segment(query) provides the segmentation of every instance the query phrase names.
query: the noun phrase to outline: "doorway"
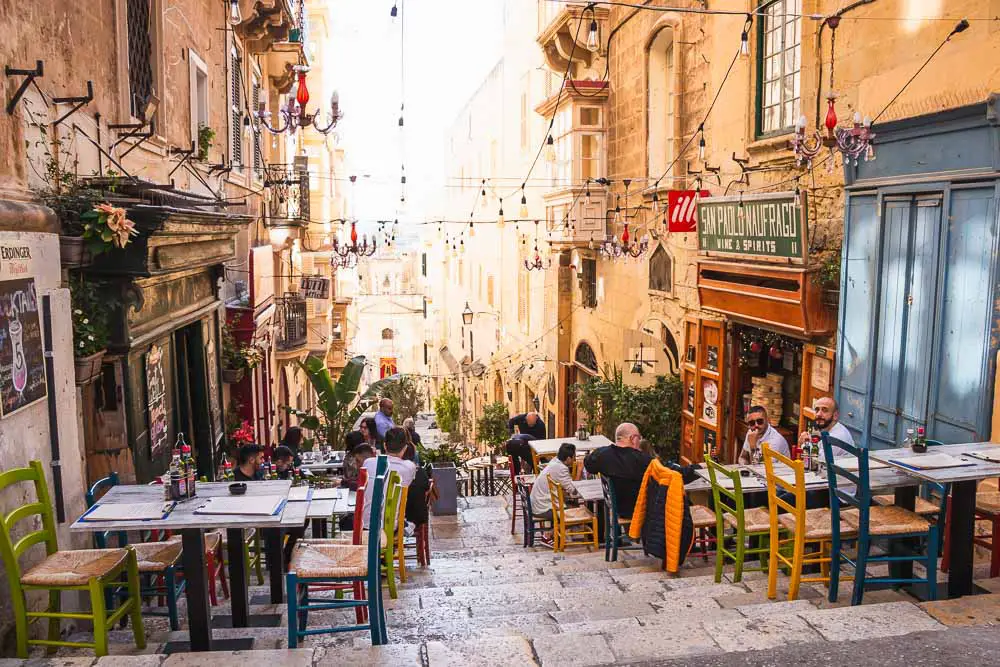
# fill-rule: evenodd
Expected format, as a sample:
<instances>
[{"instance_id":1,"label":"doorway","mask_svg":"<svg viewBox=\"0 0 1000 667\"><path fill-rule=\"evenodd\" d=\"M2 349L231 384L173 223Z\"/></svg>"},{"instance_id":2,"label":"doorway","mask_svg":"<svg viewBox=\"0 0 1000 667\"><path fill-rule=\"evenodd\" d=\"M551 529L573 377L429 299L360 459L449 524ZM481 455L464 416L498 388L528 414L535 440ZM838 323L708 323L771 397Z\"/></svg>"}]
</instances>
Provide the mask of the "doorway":
<instances>
[{"instance_id":1,"label":"doorway","mask_svg":"<svg viewBox=\"0 0 1000 667\"><path fill-rule=\"evenodd\" d=\"M213 481L215 466L209 398L209 394L202 321L197 321L175 332L174 339L176 352L175 361L176 395L178 399L176 415L176 432L184 434L196 459L198 475Z\"/></svg>"}]
</instances>

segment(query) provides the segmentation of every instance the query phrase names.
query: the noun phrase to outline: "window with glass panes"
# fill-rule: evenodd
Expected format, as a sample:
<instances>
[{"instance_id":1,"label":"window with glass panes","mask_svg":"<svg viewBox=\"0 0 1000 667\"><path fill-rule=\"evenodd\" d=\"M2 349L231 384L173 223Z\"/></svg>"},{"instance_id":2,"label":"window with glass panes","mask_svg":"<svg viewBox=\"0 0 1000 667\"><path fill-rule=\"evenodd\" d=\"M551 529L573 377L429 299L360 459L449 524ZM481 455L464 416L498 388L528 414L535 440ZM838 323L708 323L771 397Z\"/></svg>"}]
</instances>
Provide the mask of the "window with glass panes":
<instances>
[{"instance_id":1,"label":"window with glass panes","mask_svg":"<svg viewBox=\"0 0 1000 667\"><path fill-rule=\"evenodd\" d=\"M801 0L775 0L762 5L758 25L758 96L757 135L763 135L784 131L793 127L800 112L801 22Z\"/></svg>"}]
</instances>

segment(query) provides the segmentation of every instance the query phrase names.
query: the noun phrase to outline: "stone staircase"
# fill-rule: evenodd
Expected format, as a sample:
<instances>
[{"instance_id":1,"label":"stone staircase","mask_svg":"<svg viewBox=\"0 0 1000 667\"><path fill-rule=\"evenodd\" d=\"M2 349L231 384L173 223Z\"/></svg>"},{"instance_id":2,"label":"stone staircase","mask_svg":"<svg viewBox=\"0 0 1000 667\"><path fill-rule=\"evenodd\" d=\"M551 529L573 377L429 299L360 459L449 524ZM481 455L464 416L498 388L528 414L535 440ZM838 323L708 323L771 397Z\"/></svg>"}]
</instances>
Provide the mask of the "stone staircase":
<instances>
[{"instance_id":1,"label":"stone staircase","mask_svg":"<svg viewBox=\"0 0 1000 667\"><path fill-rule=\"evenodd\" d=\"M975 633L1000 622L1000 594L924 604L891 589L866 593L864 606L850 608L850 583L844 584L838 604L829 604L823 585L803 584L797 601L785 601L780 578L778 602L766 599L766 576L749 572L740 583L713 583L713 563L693 554L677 578L660 570L659 562L636 551L621 552L619 562L606 563L603 553L575 549L560 555L543 548L523 549L520 535L509 535L510 521L505 498L462 498L459 516L432 518L432 564L427 569L411 568L396 600L386 598L390 646L372 647L367 633L321 635L308 639L299 649L287 650L285 620L280 627L214 631L217 638L254 636L256 650L242 653L158 655L164 641L186 638L186 632L166 633L161 619L147 619L150 641L144 655L135 656L128 631L115 633L115 655L95 662L99 664L149 667L241 663L281 665L345 664L424 665L551 665L660 664L666 662L730 665L800 663L808 656L844 652L851 641L872 651L870 664L881 664L883 648L897 642L901 651L912 650L915 640L925 646L954 643L967 649L968 637L959 642L953 626L970 626L961 632ZM346 618L343 610L310 614L310 627ZM255 605L254 613L284 613L283 606ZM82 651L60 652L60 656L83 658L72 665L90 664ZM999 639L989 661L995 665L1000 649ZM996 580L979 583L1000 592ZM212 613L227 613L224 604ZM946 656L943 648L932 655Z\"/></svg>"}]
</instances>

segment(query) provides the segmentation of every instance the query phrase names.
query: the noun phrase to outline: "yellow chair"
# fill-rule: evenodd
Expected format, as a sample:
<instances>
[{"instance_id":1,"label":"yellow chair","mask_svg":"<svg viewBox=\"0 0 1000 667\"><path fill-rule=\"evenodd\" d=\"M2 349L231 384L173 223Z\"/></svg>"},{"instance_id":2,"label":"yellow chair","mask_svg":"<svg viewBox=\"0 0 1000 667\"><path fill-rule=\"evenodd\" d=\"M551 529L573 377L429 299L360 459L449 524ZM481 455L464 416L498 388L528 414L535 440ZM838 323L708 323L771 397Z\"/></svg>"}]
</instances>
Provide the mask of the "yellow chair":
<instances>
[{"instance_id":1,"label":"yellow chair","mask_svg":"<svg viewBox=\"0 0 1000 667\"><path fill-rule=\"evenodd\" d=\"M763 448L769 506L770 542L768 581L768 599L775 599L777 594L777 577L779 563L790 570L788 600L797 599L801 582L829 583L830 554L832 537L832 514L829 508L806 509L806 494L803 461L793 460L773 451L765 444ZM821 565L820 577L802 577L803 565ZM841 517L840 528L842 539L854 534L855 528ZM806 545L816 545L817 551L806 554ZM792 502L779 494L779 489L792 497ZM783 470L775 472L775 465L785 466ZM794 476L794 482L788 481L787 476ZM782 538L782 531L787 531L787 536ZM786 555L790 547L791 559ZM787 513L780 514L781 509Z\"/></svg>"},{"instance_id":2,"label":"yellow chair","mask_svg":"<svg viewBox=\"0 0 1000 667\"><path fill-rule=\"evenodd\" d=\"M93 648L98 657L108 655L108 633L124 616L130 618L136 648L145 648L145 635L141 614L140 585L136 551L131 545L122 548L62 551L58 548L55 524L44 472L41 461L30 461L29 467L9 470L0 474L0 491L22 482L33 482L37 500L21 506L6 514L0 513L0 546L11 595L16 633L16 653L19 658L27 659L30 644L46 646L51 653L60 646ZM62 618L92 621L94 642L71 642L60 640L60 622ZM91 608L89 612L61 612L61 592L69 590L89 592ZM19 557L35 544L45 544L46 557L22 574ZM28 611L26 592L49 590L48 607L42 611ZM41 526L16 539L11 534L13 527L22 520L37 517ZM46 639L29 639L29 624L42 619L48 619L48 634ZM128 593L116 609L112 607L117 597L106 593L125 586Z\"/></svg>"},{"instance_id":3,"label":"yellow chair","mask_svg":"<svg viewBox=\"0 0 1000 667\"><path fill-rule=\"evenodd\" d=\"M552 508L553 524L553 551L557 552L564 551L568 542L575 546L589 546L598 547L598 538L597 517L585 507L566 508L564 500L564 492L562 486L551 478L547 477ZM582 541L572 541L571 538L587 538Z\"/></svg>"},{"instance_id":4,"label":"yellow chair","mask_svg":"<svg viewBox=\"0 0 1000 667\"><path fill-rule=\"evenodd\" d=\"M395 538L395 551L393 555L396 559L399 573L400 583L406 583L405 554L404 542L405 540L405 517L408 494L409 487L402 487L400 496L399 507L397 513L397 522Z\"/></svg>"}]
</instances>

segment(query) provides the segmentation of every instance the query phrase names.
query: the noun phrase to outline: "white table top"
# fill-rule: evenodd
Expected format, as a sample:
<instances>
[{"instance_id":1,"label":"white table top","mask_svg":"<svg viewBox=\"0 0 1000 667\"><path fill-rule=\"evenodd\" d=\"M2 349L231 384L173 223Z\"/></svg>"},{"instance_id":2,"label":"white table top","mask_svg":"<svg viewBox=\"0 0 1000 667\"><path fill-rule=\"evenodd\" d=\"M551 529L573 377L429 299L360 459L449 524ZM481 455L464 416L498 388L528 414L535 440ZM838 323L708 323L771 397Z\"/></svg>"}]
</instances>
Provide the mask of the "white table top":
<instances>
[{"instance_id":1,"label":"white table top","mask_svg":"<svg viewBox=\"0 0 1000 667\"><path fill-rule=\"evenodd\" d=\"M901 470L894 467L888 467L870 470L870 484L873 491L889 490L897 487L914 486L918 485L918 481ZM749 478L743 477L743 489L744 493L766 492L766 484L754 484L748 483L748 479L765 480L765 470L763 464L740 466L726 466L730 468L744 467L752 471L753 476ZM708 469L703 468L697 471L700 478L684 486L687 491L711 491ZM828 488L828 483L824 473L822 480L806 483L806 491L820 490Z\"/></svg>"},{"instance_id":2,"label":"white table top","mask_svg":"<svg viewBox=\"0 0 1000 667\"><path fill-rule=\"evenodd\" d=\"M205 505L206 499L215 496L229 496L229 482L199 482L196 487L197 497L178 503L166 519L157 520L103 521L82 521L78 518L70 527L70 531L93 532L109 530L142 530L155 528L168 530L258 527L262 528L305 524L304 510L307 503L286 503L283 511L275 516L247 515L218 515L194 514L195 510ZM111 488L97 504L163 502L164 491L162 485L119 485ZM248 482L246 495L279 495L287 497L292 483L287 480L267 480L269 481ZM297 505L304 509L301 524L286 524L283 516L289 508ZM293 522L297 520L297 509L287 519Z\"/></svg>"},{"instance_id":3,"label":"white table top","mask_svg":"<svg viewBox=\"0 0 1000 667\"><path fill-rule=\"evenodd\" d=\"M588 440L579 440L574 437L556 438L540 440L531 440L529 443L534 452L539 456L555 456L560 446L564 443L570 443L576 445L577 455L582 454L598 448L611 445L612 443L607 437L597 434L591 434Z\"/></svg>"},{"instance_id":4,"label":"white table top","mask_svg":"<svg viewBox=\"0 0 1000 667\"><path fill-rule=\"evenodd\" d=\"M879 450L870 450L869 455L870 459L886 463L902 473L915 478L945 484L956 482L981 480L1000 476L1000 464L962 456L964 454L986 450L994 450L990 453L1000 453L1000 444L987 442L929 446L927 454L914 454L910 448L902 448ZM892 460L912 458L932 454L947 454L974 465L946 468L919 470L896 464ZM872 474L873 480L876 474L873 470Z\"/></svg>"},{"instance_id":5,"label":"white table top","mask_svg":"<svg viewBox=\"0 0 1000 667\"><path fill-rule=\"evenodd\" d=\"M588 479L586 480L574 480L574 486L580 494L582 499L589 502L603 501L603 487L600 479Z\"/></svg>"}]
</instances>

